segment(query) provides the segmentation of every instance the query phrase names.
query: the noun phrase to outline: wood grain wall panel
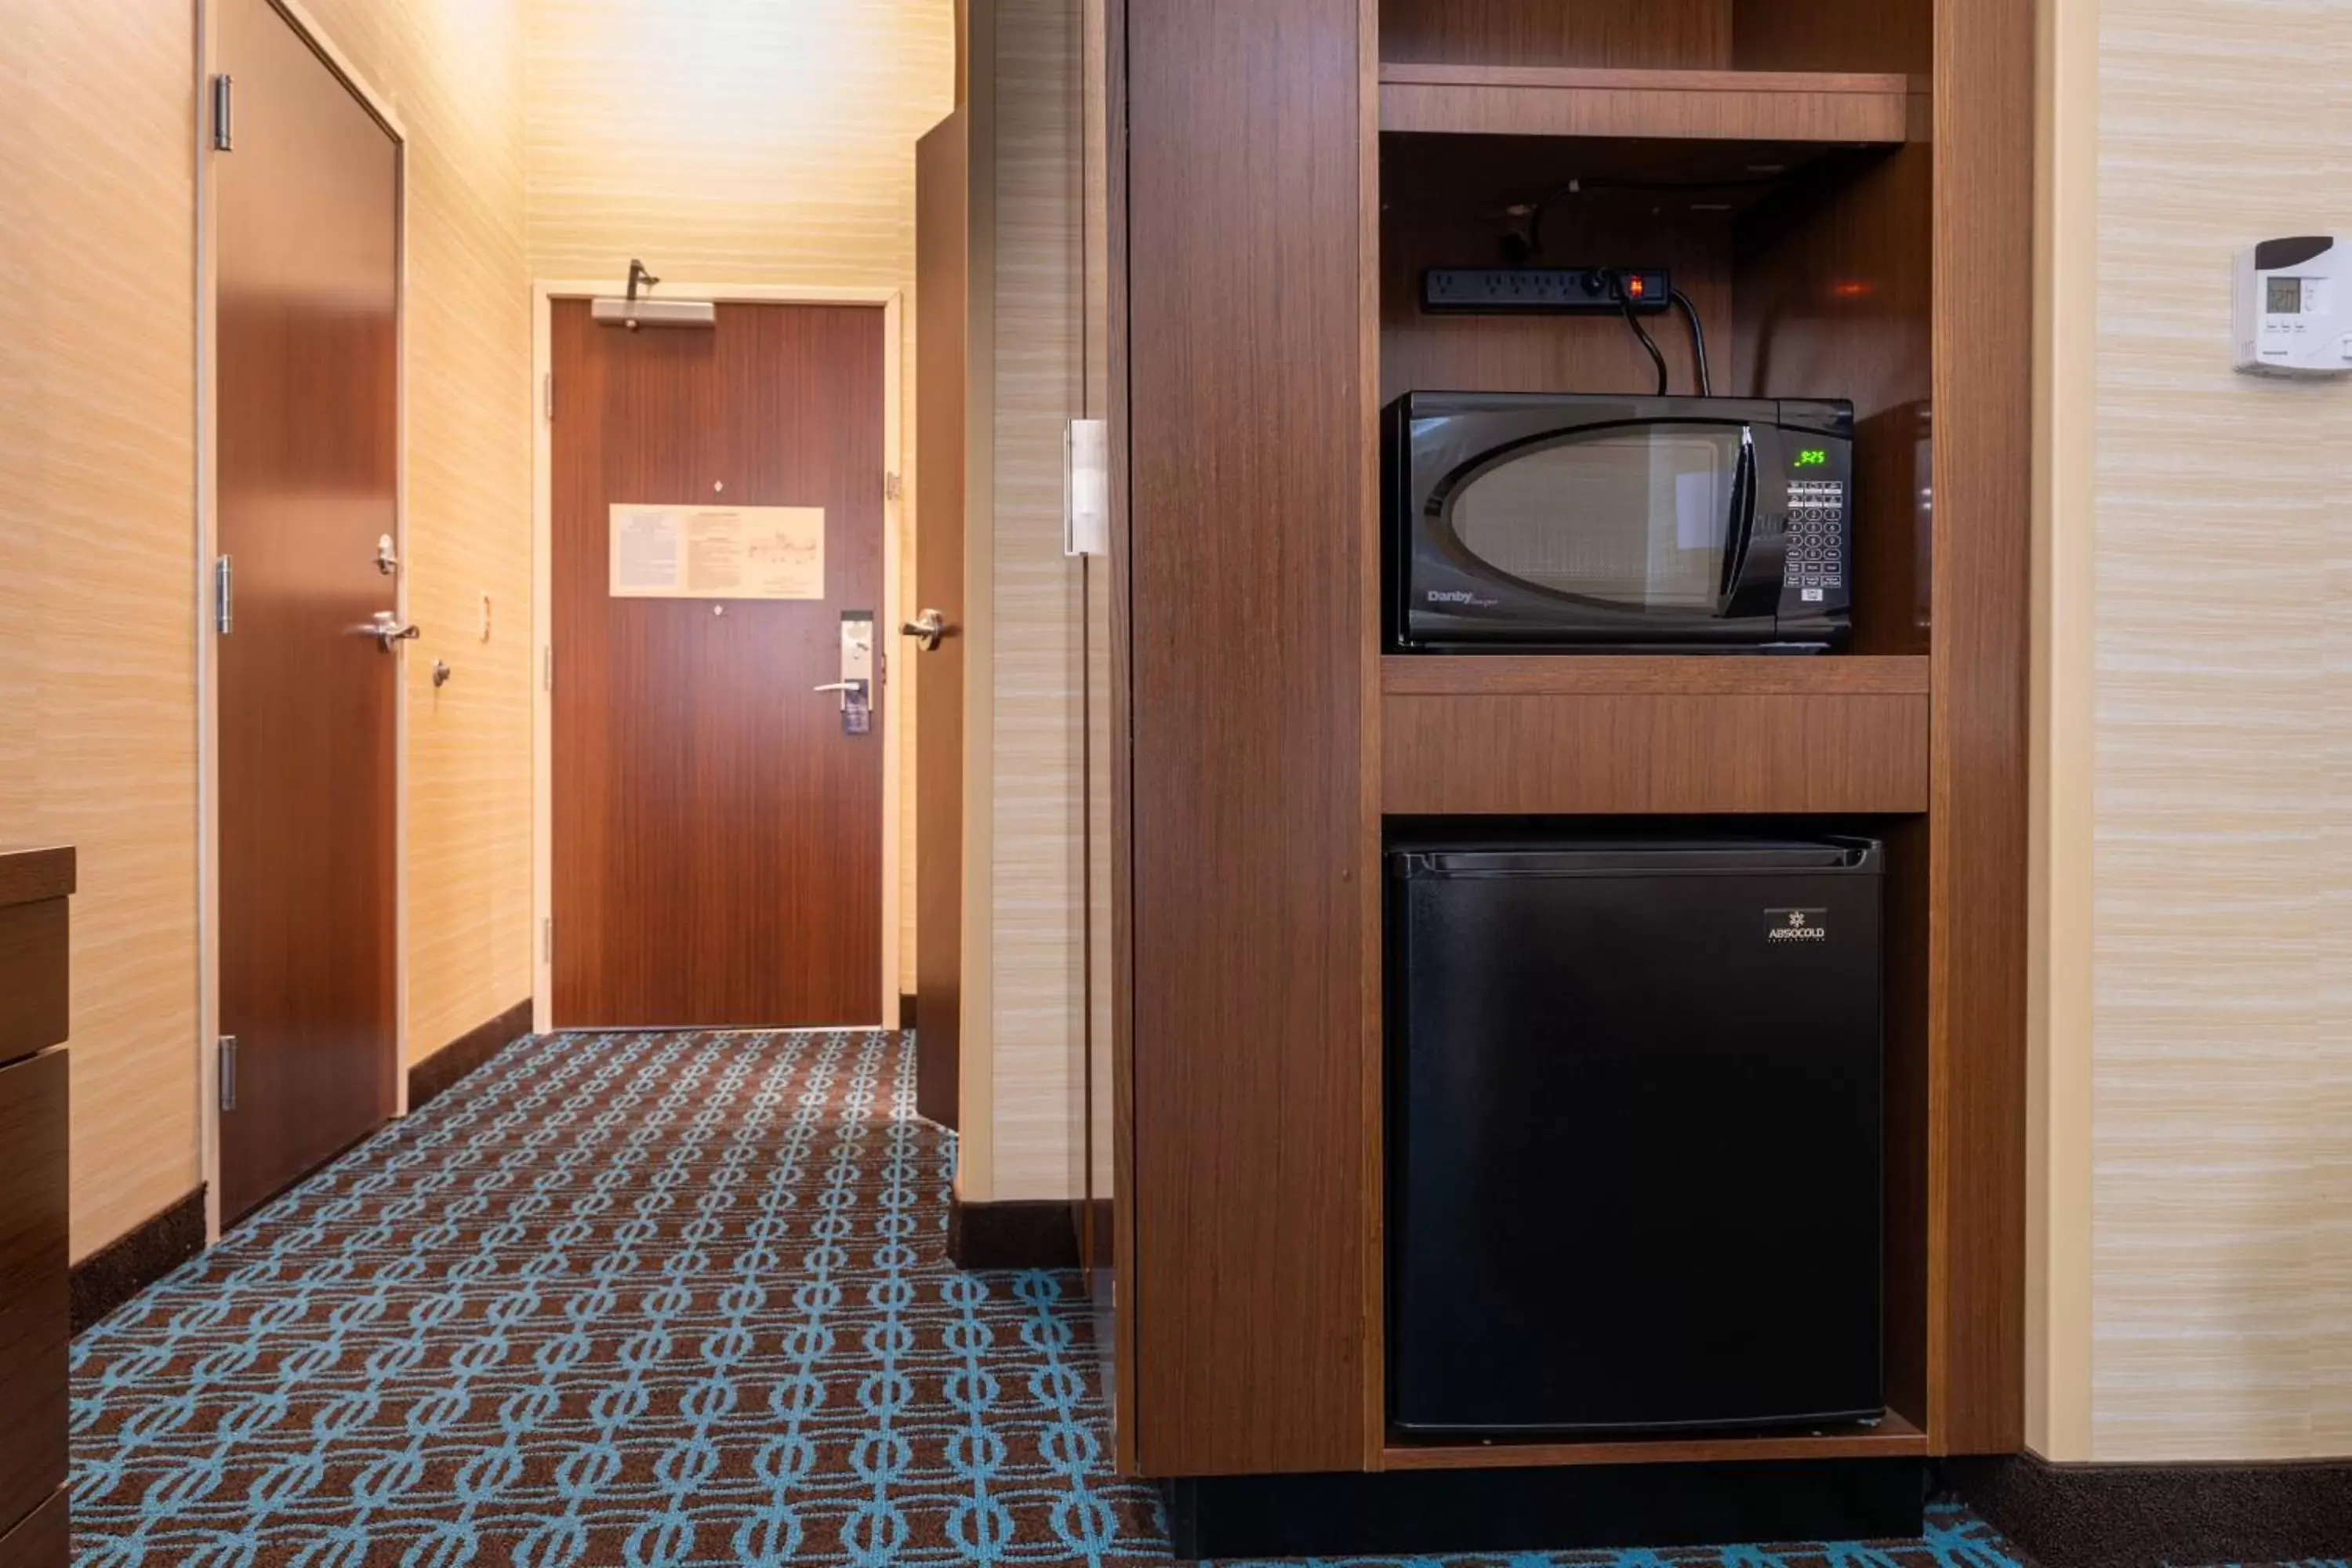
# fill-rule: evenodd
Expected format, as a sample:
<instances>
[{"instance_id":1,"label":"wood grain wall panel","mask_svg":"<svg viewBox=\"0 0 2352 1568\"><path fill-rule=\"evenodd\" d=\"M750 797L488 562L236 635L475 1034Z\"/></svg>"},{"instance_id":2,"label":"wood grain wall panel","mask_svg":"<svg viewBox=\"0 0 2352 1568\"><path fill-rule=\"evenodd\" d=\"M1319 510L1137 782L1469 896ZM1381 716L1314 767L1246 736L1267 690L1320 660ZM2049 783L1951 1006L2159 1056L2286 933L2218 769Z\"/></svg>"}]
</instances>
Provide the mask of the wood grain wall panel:
<instances>
[{"instance_id":1,"label":"wood grain wall panel","mask_svg":"<svg viewBox=\"0 0 2352 1568\"><path fill-rule=\"evenodd\" d=\"M523 37L520 0L304 0L306 10L370 85L386 96L407 131L406 408L408 459L404 584L408 615L424 634L403 656L407 737L406 919L407 995L402 1060L417 1062L531 989L531 689L536 671L530 621L530 310L524 231ZM429 678L435 659L449 663L453 679L436 689ZM489 634L481 627L483 595L490 600Z\"/></svg>"},{"instance_id":2,"label":"wood grain wall panel","mask_svg":"<svg viewBox=\"0 0 2352 1568\"><path fill-rule=\"evenodd\" d=\"M2345 620L2352 538L2342 502L2352 479L2352 399L2341 384L2279 384L2231 374L2230 252L2259 237L2328 227L2310 195L2352 177L2352 114L2339 89L2352 65L2352 11L2288 0L2103 0L2098 36L2097 352L2095 375L2095 507L2056 525L2092 532L2095 602L2088 861L2095 968L2091 1002L2091 1457L2103 1460L2256 1459L2352 1454L2352 971L2345 962L2352 847L2346 833L2352 684Z\"/></svg>"},{"instance_id":3,"label":"wood grain wall panel","mask_svg":"<svg viewBox=\"0 0 2352 1568\"><path fill-rule=\"evenodd\" d=\"M1389 60L1471 65L1507 62L1512 65L1720 69L1732 64L1733 0L1663 0L1641 5L1557 4L1550 0L1379 0L1380 58Z\"/></svg>"},{"instance_id":4,"label":"wood grain wall panel","mask_svg":"<svg viewBox=\"0 0 2352 1568\"><path fill-rule=\"evenodd\" d=\"M1937 6L1935 229L1934 703L1928 975L1931 1030L1929 1226L1943 1247L1930 1249L1927 1373L1931 1438L1942 1452L2013 1452L2023 1441L2028 709L2031 541L2035 11L2029 0Z\"/></svg>"},{"instance_id":5,"label":"wood grain wall panel","mask_svg":"<svg viewBox=\"0 0 2352 1568\"><path fill-rule=\"evenodd\" d=\"M822 5L745 5L734 0L523 0L530 60L527 113L530 268L540 278L620 278L631 257L642 257L657 275L717 282L896 287L904 292L901 438L909 468L917 437L914 312L914 142L953 107L956 10L944 0L847 0ZM915 760L910 747L902 762L898 857L901 990L915 989ZM921 499L909 474L901 508L901 600L913 606L913 521ZM887 701L911 712L919 670L894 636Z\"/></svg>"},{"instance_id":6,"label":"wood grain wall panel","mask_svg":"<svg viewBox=\"0 0 2352 1568\"><path fill-rule=\"evenodd\" d=\"M1482 267L1497 263L1503 205L1540 196L1557 177L1558 162L1536 164L1517 188L1496 189L1488 178L1467 189L1452 138L1391 138L1384 162L1380 300L1381 396L1385 402L1411 390L1465 388L1528 392L1654 389L1654 366L1622 319L1612 317L1520 317L1426 313L1419 307L1423 275L1432 267ZM1675 285L1691 297L1707 323L1727 324L1732 320L1731 226L1727 219L1702 218L1664 228L1644 212L1611 207L1558 215L1549 227L1546 260L1552 265L1578 265L1596 256L1639 254L1651 265L1671 268ZM1653 334L1669 363L1673 390L1696 393L1697 376L1687 336L1675 321ZM1735 341L1727 331L1710 339L1711 368L1720 390L1733 386Z\"/></svg>"},{"instance_id":7,"label":"wood grain wall panel","mask_svg":"<svg viewBox=\"0 0 2352 1568\"><path fill-rule=\"evenodd\" d=\"M1917 142L1843 168L1740 222L1737 243L1731 371L1719 384L1746 395L1780 397L1834 395L1852 401L1855 411L1854 648L1867 654L1921 654L1929 638L1932 510L1928 506L1933 350L1935 147Z\"/></svg>"},{"instance_id":8,"label":"wood grain wall panel","mask_svg":"<svg viewBox=\"0 0 2352 1568\"><path fill-rule=\"evenodd\" d=\"M1928 796L1928 700L1919 696L1864 696L1455 695L1389 697L1383 716L1383 810L1391 815L1494 814L1904 813L1925 810Z\"/></svg>"},{"instance_id":9,"label":"wood grain wall panel","mask_svg":"<svg viewBox=\"0 0 2352 1568\"><path fill-rule=\"evenodd\" d=\"M1360 917L1362 578L1369 423L1363 402L1362 66L1357 0L1291 0L1274 19L1248 0L1131 0L1127 11L1133 783L1134 1411L1142 1470L1158 1476L1352 1468L1363 1458L1367 1185L1363 1087L1364 934Z\"/></svg>"},{"instance_id":10,"label":"wood grain wall panel","mask_svg":"<svg viewBox=\"0 0 2352 1568\"><path fill-rule=\"evenodd\" d=\"M1935 0L1874 0L1860 5L1823 5L1817 0L1733 0L1732 59L1738 69L1762 70L1890 71L1925 75L1933 68Z\"/></svg>"}]
</instances>

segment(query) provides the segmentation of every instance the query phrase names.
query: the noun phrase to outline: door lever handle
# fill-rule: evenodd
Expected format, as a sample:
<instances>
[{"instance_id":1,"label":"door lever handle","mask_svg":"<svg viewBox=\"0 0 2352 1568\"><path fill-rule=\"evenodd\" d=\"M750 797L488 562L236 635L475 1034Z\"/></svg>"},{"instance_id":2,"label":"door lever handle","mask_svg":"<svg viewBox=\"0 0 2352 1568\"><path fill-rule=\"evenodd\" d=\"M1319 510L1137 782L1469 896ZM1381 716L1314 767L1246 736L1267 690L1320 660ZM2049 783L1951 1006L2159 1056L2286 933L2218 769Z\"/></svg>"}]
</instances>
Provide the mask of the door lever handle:
<instances>
[{"instance_id":1,"label":"door lever handle","mask_svg":"<svg viewBox=\"0 0 2352 1568\"><path fill-rule=\"evenodd\" d=\"M371 624L362 629L378 639L381 649L390 654L397 642L421 637L421 628L413 624L402 625L395 612L381 611L375 613Z\"/></svg>"},{"instance_id":2,"label":"door lever handle","mask_svg":"<svg viewBox=\"0 0 2352 1568\"><path fill-rule=\"evenodd\" d=\"M942 613L935 608L924 608L915 620L902 625L901 635L917 638L919 651L936 651L943 639L952 629L946 622Z\"/></svg>"},{"instance_id":3,"label":"door lever handle","mask_svg":"<svg viewBox=\"0 0 2352 1568\"><path fill-rule=\"evenodd\" d=\"M852 678L815 686L813 689L818 693L831 692L839 694L839 710L845 716L845 731L853 735L866 733L869 723L871 684L867 679Z\"/></svg>"}]
</instances>

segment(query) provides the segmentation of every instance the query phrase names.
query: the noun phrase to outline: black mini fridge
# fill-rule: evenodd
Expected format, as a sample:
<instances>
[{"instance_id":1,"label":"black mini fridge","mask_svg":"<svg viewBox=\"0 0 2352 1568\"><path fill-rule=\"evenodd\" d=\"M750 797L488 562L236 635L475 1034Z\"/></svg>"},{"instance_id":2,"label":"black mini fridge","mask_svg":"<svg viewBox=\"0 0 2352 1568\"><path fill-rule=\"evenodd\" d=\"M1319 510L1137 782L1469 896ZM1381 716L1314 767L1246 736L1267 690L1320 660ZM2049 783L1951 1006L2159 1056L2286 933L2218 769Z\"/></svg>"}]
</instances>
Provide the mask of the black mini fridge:
<instances>
[{"instance_id":1,"label":"black mini fridge","mask_svg":"<svg viewBox=\"0 0 2352 1568\"><path fill-rule=\"evenodd\" d=\"M1389 1392L1392 1426L1406 1432L1471 1435L1759 1428L1873 1419L1881 1415L1882 847L1861 839L1657 839L1392 847L1387 858L1390 956Z\"/></svg>"}]
</instances>

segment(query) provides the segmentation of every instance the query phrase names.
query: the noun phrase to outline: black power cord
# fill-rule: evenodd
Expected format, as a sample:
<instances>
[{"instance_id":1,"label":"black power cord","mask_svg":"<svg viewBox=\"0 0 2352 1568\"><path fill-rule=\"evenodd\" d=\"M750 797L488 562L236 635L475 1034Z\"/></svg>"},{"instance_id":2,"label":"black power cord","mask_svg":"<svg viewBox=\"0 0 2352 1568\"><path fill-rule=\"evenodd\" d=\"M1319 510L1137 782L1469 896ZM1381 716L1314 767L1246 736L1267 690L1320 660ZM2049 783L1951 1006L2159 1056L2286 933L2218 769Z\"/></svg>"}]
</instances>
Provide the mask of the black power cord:
<instances>
[{"instance_id":1,"label":"black power cord","mask_svg":"<svg viewBox=\"0 0 2352 1568\"><path fill-rule=\"evenodd\" d=\"M1699 395L1703 396L1712 396L1710 368L1701 319L1694 303L1683 290L1675 287L1670 290L1671 303L1683 313L1687 323L1695 358Z\"/></svg>"},{"instance_id":2,"label":"black power cord","mask_svg":"<svg viewBox=\"0 0 2352 1568\"><path fill-rule=\"evenodd\" d=\"M1654 364L1656 374L1656 395L1664 397L1669 392L1669 377L1667 364L1657 344L1639 319L1632 298L1628 296L1621 300L1625 321Z\"/></svg>"}]
</instances>

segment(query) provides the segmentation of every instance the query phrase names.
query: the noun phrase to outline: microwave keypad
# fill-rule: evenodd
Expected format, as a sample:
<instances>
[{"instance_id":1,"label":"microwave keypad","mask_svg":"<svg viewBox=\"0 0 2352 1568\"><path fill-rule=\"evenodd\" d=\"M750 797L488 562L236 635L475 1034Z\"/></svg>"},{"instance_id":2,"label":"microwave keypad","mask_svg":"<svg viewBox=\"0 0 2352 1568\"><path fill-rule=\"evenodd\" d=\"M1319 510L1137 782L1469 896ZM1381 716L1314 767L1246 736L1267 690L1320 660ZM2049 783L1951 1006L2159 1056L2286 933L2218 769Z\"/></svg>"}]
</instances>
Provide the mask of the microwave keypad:
<instances>
[{"instance_id":1,"label":"microwave keypad","mask_svg":"<svg viewBox=\"0 0 2352 1568\"><path fill-rule=\"evenodd\" d=\"M1839 480L1790 480L1790 486L1784 585L1804 591L1806 599L1818 601L1821 589L1843 588L1845 485Z\"/></svg>"}]
</instances>

